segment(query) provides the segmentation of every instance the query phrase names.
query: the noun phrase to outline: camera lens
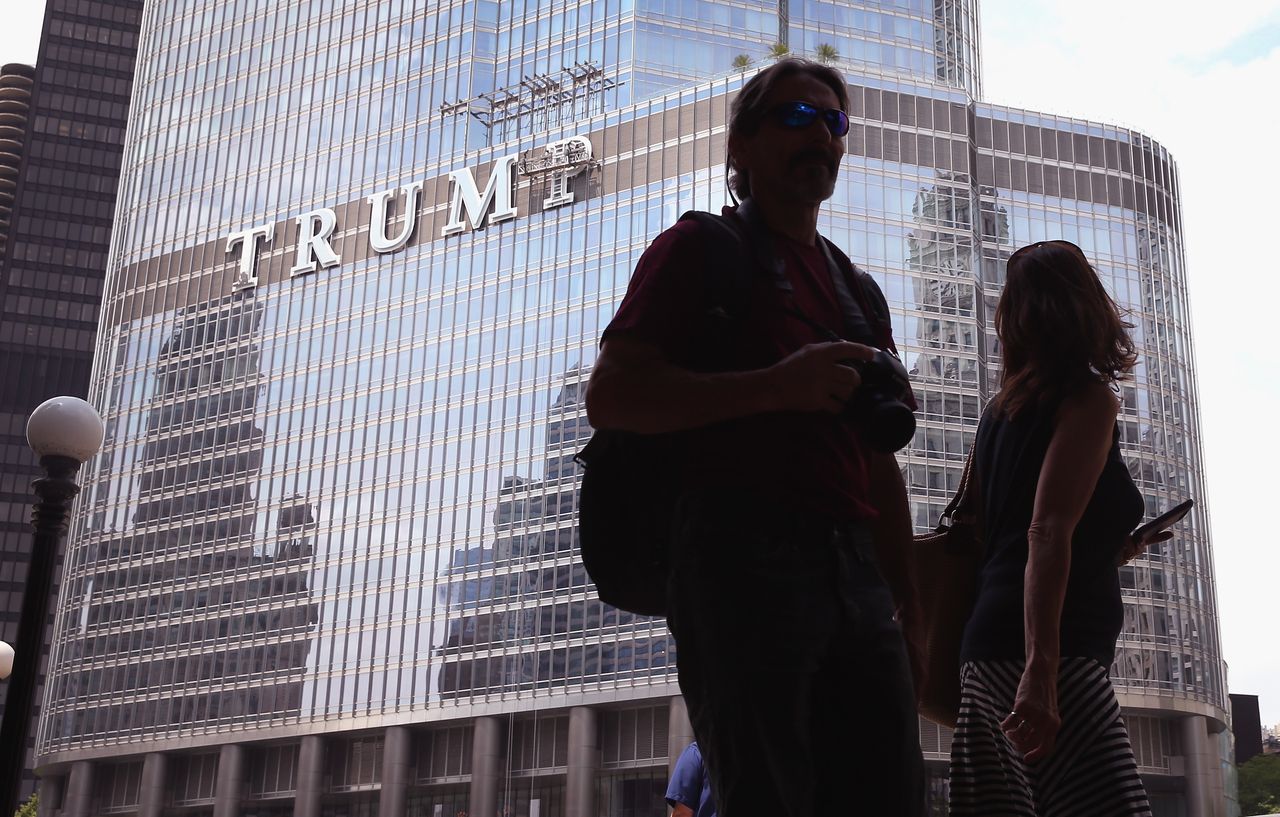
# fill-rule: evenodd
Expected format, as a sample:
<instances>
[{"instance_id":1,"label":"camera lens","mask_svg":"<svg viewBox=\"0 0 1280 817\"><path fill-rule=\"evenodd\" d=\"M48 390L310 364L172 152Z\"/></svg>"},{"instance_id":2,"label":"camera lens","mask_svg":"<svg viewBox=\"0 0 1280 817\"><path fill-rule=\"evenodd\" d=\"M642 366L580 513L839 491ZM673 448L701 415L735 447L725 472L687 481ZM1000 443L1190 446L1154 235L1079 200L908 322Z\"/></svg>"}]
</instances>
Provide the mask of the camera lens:
<instances>
[{"instance_id":1,"label":"camera lens","mask_svg":"<svg viewBox=\"0 0 1280 817\"><path fill-rule=\"evenodd\" d=\"M909 407L900 401L883 395L877 395L882 399L872 402L865 417L867 427L862 439L872 448L883 453L893 453L903 448L911 442L916 429L916 422L914 414Z\"/></svg>"},{"instance_id":2,"label":"camera lens","mask_svg":"<svg viewBox=\"0 0 1280 817\"><path fill-rule=\"evenodd\" d=\"M895 356L884 350L878 350L873 359L852 364L862 376L862 384L854 394L847 408L847 413L851 420L860 427L862 440L872 449L886 453L895 452L909 444L915 433L916 423L914 412L901 400L910 388L906 370Z\"/></svg>"}]
</instances>

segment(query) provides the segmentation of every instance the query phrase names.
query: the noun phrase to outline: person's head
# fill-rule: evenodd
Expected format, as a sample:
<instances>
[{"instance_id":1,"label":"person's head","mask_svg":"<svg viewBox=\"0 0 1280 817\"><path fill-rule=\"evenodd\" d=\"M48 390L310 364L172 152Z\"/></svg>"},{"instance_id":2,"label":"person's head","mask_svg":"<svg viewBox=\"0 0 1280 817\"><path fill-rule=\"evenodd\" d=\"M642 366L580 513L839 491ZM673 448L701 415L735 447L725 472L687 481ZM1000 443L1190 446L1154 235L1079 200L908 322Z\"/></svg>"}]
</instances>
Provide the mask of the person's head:
<instances>
[{"instance_id":1,"label":"person's head","mask_svg":"<svg viewBox=\"0 0 1280 817\"><path fill-rule=\"evenodd\" d=\"M796 58L786 58L761 71L745 85L732 104L728 126L727 163L730 189L740 198L769 197L799 204L817 204L831 196L845 147L844 138L848 128L848 91L843 77L831 67Z\"/></svg>"},{"instance_id":2,"label":"person's head","mask_svg":"<svg viewBox=\"0 0 1280 817\"><path fill-rule=\"evenodd\" d=\"M1080 248L1064 240L1038 242L1017 250L1008 260L1005 286L996 309L995 326L1002 349L1003 367L1000 392L995 399L996 410L1014 416L1024 408L1063 396L1091 380L1114 385L1133 369L1138 358L1125 321Z\"/></svg>"}]
</instances>

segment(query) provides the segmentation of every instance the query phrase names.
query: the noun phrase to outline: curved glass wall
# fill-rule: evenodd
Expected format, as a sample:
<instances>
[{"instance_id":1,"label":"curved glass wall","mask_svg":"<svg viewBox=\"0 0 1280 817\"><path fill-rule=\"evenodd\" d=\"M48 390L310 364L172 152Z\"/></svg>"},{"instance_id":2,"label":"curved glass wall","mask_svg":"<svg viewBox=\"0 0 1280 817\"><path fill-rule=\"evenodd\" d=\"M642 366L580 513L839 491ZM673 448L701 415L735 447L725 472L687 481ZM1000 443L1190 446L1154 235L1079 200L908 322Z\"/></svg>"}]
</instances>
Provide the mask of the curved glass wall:
<instances>
[{"instance_id":1,"label":"curved glass wall","mask_svg":"<svg viewBox=\"0 0 1280 817\"><path fill-rule=\"evenodd\" d=\"M1120 129L1002 108L979 106L977 141L981 154L980 176L990 181L981 187L983 280L989 302L998 291L1005 259L1016 246L1060 236L1079 244L1094 264L1113 297L1127 310L1141 357L1132 383L1122 388L1121 444L1132 474L1146 498L1148 517L1186 498L1205 496L1198 404L1186 287L1185 259L1176 166L1166 150L1143 135ZM1220 708L1226 703L1206 509L1202 501L1170 542L1120 570L1126 601L1126 621L1113 674L1119 686L1133 690L1193 697Z\"/></svg>"}]
</instances>

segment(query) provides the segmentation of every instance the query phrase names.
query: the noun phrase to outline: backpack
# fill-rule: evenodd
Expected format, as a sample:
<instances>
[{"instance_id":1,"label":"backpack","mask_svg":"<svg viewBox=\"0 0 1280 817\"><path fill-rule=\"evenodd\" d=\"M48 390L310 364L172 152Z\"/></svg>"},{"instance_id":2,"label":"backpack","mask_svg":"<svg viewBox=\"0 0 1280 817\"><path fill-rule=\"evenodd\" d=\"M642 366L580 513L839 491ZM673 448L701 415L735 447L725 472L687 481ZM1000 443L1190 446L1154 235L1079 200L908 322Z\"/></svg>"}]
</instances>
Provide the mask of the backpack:
<instances>
[{"instance_id":1,"label":"backpack","mask_svg":"<svg viewBox=\"0 0 1280 817\"><path fill-rule=\"evenodd\" d=\"M603 602L638 615L665 616L670 549L676 510L681 496L680 453L700 429L660 434L643 434L613 430L597 430L574 459L583 470L578 505L578 537L583 563ZM709 358L726 357L733 324L742 313L750 293L748 276L760 267L762 260L749 234L726 217L698 211L688 211L679 220L694 219L704 226L712 293L703 332L710 340ZM859 305L867 316L877 339L890 337L888 305L868 274L853 266Z\"/></svg>"}]
</instances>

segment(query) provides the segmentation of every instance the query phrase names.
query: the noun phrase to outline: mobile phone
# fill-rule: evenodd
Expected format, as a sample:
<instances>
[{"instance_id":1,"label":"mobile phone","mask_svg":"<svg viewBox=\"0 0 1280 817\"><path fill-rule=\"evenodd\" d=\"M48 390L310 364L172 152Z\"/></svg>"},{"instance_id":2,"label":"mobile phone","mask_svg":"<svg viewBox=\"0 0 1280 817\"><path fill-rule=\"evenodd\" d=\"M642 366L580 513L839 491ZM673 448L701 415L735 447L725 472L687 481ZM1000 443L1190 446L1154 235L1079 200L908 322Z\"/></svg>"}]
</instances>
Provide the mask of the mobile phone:
<instances>
[{"instance_id":1,"label":"mobile phone","mask_svg":"<svg viewBox=\"0 0 1280 817\"><path fill-rule=\"evenodd\" d=\"M1141 525L1133 531L1131 535L1134 540L1138 540L1149 534L1165 530L1171 527L1181 520L1190 510L1194 504L1194 499L1186 499L1149 521Z\"/></svg>"}]
</instances>

